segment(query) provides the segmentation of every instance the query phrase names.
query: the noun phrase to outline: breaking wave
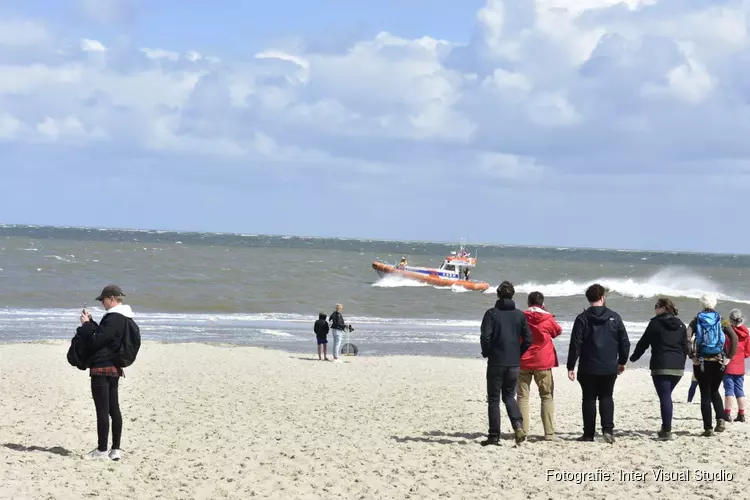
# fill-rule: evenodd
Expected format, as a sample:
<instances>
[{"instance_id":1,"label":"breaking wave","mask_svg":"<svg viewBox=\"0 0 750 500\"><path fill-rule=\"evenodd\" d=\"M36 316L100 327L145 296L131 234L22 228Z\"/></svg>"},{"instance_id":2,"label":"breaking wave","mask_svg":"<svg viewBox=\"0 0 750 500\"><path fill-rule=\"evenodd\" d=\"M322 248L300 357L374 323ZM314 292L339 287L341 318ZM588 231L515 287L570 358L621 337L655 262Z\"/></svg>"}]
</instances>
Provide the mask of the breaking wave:
<instances>
[{"instance_id":1,"label":"breaking wave","mask_svg":"<svg viewBox=\"0 0 750 500\"><path fill-rule=\"evenodd\" d=\"M533 282L522 283L516 287L516 291L522 293L529 293L533 291L539 291L548 297L567 297L583 294L588 286L594 283L598 283L608 288L610 292L622 296L641 299L662 296L692 298L698 299L703 293L715 293L721 301L750 304L750 299L734 296L723 291L719 285L707 278L679 268L667 268L647 278L609 278L605 277L586 282L569 280L561 281L549 284L541 284ZM495 289L491 288L487 293L495 293Z\"/></svg>"}]
</instances>

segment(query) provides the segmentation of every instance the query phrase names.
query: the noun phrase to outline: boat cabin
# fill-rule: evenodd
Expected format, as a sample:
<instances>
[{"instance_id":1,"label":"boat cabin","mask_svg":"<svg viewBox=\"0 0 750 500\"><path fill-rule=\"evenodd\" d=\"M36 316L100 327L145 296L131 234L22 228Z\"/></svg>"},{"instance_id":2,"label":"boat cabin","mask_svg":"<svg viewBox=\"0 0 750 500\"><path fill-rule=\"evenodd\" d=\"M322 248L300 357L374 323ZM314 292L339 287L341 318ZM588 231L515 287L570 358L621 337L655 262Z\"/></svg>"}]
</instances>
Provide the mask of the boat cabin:
<instances>
[{"instance_id":1,"label":"boat cabin","mask_svg":"<svg viewBox=\"0 0 750 500\"><path fill-rule=\"evenodd\" d=\"M458 279L469 279L470 270L476 266L476 258L471 256L471 255L462 244L458 252L453 251L446 257L439 270L457 274Z\"/></svg>"}]
</instances>

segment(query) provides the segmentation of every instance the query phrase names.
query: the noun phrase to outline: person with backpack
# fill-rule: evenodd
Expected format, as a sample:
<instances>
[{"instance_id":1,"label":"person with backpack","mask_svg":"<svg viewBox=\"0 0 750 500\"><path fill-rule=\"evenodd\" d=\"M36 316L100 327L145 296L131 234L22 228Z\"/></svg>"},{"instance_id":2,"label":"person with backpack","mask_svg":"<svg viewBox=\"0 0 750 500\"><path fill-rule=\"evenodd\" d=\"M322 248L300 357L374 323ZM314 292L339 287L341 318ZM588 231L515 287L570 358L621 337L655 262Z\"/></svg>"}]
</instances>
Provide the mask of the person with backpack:
<instances>
[{"instance_id":1,"label":"person with backpack","mask_svg":"<svg viewBox=\"0 0 750 500\"><path fill-rule=\"evenodd\" d=\"M123 304L124 291L117 285L106 285L96 300L101 302L106 312L98 325L87 311L83 311L80 318L81 326L78 331L87 339L90 356L87 363L90 368L91 389L97 416L98 447L83 458L121 460L121 451L122 417L119 406L118 382L120 377L124 375L122 368L131 365L140 347L140 330L134 319L134 314L130 306ZM108 441L110 416L112 421L112 448L108 451Z\"/></svg>"},{"instance_id":2,"label":"person with backpack","mask_svg":"<svg viewBox=\"0 0 750 500\"><path fill-rule=\"evenodd\" d=\"M529 397L532 378L537 385L541 402L541 415L544 432L544 439L548 441L555 441L554 410L554 382L552 368L558 366L558 358L553 339L559 336L562 332L562 328L557 322L554 316L544 307L544 295L538 291L530 293L527 300L528 308L524 313L527 320L532 337L532 344L521 358L520 372L517 388L517 399L523 419L523 430L528 436L529 428Z\"/></svg>"},{"instance_id":3,"label":"person with backpack","mask_svg":"<svg viewBox=\"0 0 750 500\"><path fill-rule=\"evenodd\" d=\"M744 324L745 318L740 309L734 309L730 312L729 321L729 325L736 335L738 340L737 348L735 353L726 367L723 382L725 394L725 411L726 421L731 421L731 410L735 399L737 400L738 412L735 422L745 422L745 402L744 387L745 359L750 357L750 332Z\"/></svg>"},{"instance_id":4,"label":"person with backpack","mask_svg":"<svg viewBox=\"0 0 750 500\"><path fill-rule=\"evenodd\" d=\"M319 360L329 361L327 354L327 335L329 332L329 327L326 314L322 312L319 313L319 319L314 324L314 332L316 335ZM321 349L323 350L324 358L321 358Z\"/></svg>"},{"instance_id":5,"label":"person with backpack","mask_svg":"<svg viewBox=\"0 0 750 500\"><path fill-rule=\"evenodd\" d=\"M717 297L713 294L703 294L699 300L701 310L691 322L688 327L688 334L690 341L691 351L690 355L701 398L701 410L704 428L703 436L708 437L712 436L714 432L723 432L725 428L725 414L719 390L724 377L726 366L734 355L737 348L737 336L732 328L722 325L721 317L715 309L717 302ZM712 429L712 404L716 415L716 427Z\"/></svg>"},{"instance_id":6,"label":"person with backpack","mask_svg":"<svg viewBox=\"0 0 750 500\"><path fill-rule=\"evenodd\" d=\"M618 375L623 373L628 359L630 344L624 324L619 314L607 307L604 287L599 284L593 284L584 293L591 306L576 317L571 334L567 364L569 380L576 381L575 365L578 360L578 381L582 390L583 435L577 441L588 442L594 441L596 418L596 403L598 398L603 440L610 444L614 443L614 408L613 391Z\"/></svg>"},{"instance_id":7,"label":"person with backpack","mask_svg":"<svg viewBox=\"0 0 750 500\"><path fill-rule=\"evenodd\" d=\"M526 317L521 310L516 309L513 299L515 291L512 283L504 280L497 289L497 300L494 306L485 312L480 328L480 344L482 356L487 359L486 378L489 427L488 438L480 443L482 446L499 445L501 421L500 416L500 399L503 401L514 431L516 444L519 445L527 439L523 426L523 418L516 400L516 394L522 356L532 344L532 338Z\"/></svg>"},{"instance_id":8,"label":"person with backpack","mask_svg":"<svg viewBox=\"0 0 750 500\"><path fill-rule=\"evenodd\" d=\"M659 298L654 307L656 316L652 318L630 358L631 363L637 361L645 353L646 349L651 348L651 356L649 365L654 386L660 402L662 425L658 435L659 440L669 440L673 439L671 427L673 412L672 393L684 374L686 360L690 351L689 346L686 325L677 317L678 311L673 302L667 298Z\"/></svg>"}]
</instances>

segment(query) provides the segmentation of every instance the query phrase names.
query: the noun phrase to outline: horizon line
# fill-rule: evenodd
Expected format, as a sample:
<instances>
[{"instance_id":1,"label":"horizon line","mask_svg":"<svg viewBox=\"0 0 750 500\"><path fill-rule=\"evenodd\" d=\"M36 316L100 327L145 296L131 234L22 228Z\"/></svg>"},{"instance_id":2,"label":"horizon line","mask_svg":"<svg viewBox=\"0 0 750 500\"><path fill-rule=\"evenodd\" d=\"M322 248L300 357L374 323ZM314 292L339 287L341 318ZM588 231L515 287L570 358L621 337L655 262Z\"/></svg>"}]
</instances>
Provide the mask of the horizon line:
<instances>
[{"instance_id":1,"label":"horizon line","mask_svg":"<svg viewBox=\"0 0 750 500\"><path fill-rule=\"evenodd\" d=\"M255 237L266 236L275 237L322 240L327 239L333 239L349 241L366 241L386 243L421 243L443 245L458 245L461 239L455 242L443 240L408 240L377 238L362 238L347 236L325 236L264 233L251 234L238 232L218 231L183 230L156 228L108 227L61 225L42 224L0 223L0 228L26 228L63 229L130 232L157 232L177 234L196 234L226 236ZM586 250L640 253L682 254L703 255L712 255L733 257L738 256L750 256L750 253L705 252L705 251L622 248L596 247L553 245L534 245L511 243L498 243L476 242L471 244L466 240L466 246L527 248L561 250Z\"/></svg>"}]
</instances>

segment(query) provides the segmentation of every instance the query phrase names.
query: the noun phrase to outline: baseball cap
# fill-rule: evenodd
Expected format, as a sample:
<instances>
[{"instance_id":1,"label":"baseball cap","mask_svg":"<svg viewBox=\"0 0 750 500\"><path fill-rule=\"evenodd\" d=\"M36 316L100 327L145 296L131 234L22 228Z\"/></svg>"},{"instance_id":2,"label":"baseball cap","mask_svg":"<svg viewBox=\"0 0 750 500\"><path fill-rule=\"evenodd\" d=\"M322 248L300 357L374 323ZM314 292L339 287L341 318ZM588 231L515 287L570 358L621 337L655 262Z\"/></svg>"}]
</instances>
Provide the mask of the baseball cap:
<instances>
[{"instance_id":1,"label":"baseball cap","mask_svg":"<svg viewBox=\"0 0 750 500\"><path fill-rule=\"evenodd\" d=\"M111 284L104 287L101 293L95 300L100 301L104 299L102 298L109 297L121 297L126 295L121 288L117 285Z\"/></svg>"}]
</instances>

